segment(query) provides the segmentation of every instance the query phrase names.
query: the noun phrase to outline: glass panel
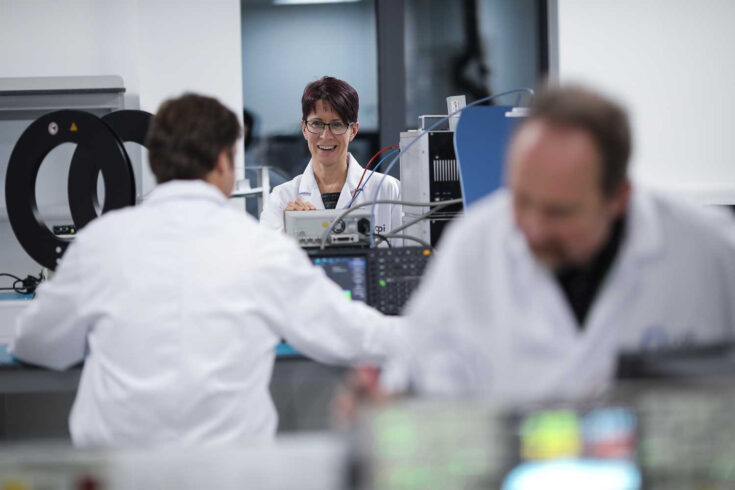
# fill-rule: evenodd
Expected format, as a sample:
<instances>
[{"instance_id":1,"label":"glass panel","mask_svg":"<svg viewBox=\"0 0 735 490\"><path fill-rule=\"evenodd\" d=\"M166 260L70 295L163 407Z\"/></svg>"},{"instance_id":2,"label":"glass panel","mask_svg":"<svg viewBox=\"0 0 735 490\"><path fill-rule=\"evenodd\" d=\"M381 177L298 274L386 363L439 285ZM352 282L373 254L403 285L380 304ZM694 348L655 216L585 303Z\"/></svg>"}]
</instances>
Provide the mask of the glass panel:
<instances>
[{"instance_id":1,"label":"glass panel","mask_svg":"<svg viewBox=\"0 0 735 490\"><path fill-rule=\"evenodd\" d=\"M447 114L446 97L453 95L466 95L468 103L487 95L523 87L535 87L539 78L539 5L543 3L536 0L466 0L451 2L440 0L405 0L405 38L407 127L417 128L418 116L428 114ZM514 103L515 98L498 101L502 103Z\"/></svg>"},{"instance_id":2,"label":"glass panel","mask_svg":"<svg viewBox=\"0 0 735 490\"><path fill-rule=\"evenodd\" d=\"M274 186L303 172L310 156L300 129L302 92L307 84L325 75L335 76L348 82L357 90L360 98L359 118L360 126L358 135L350 145L350 151L363 166L378 148L377 77L375 10L374 1L370 0L323 4L286 5L268 0L242 0L243 96L246 122L252 119L252 139L246 142L246 167L270 165L279 170L280 176L273 175L270 183Z\"/></svg>"}]
</instances>

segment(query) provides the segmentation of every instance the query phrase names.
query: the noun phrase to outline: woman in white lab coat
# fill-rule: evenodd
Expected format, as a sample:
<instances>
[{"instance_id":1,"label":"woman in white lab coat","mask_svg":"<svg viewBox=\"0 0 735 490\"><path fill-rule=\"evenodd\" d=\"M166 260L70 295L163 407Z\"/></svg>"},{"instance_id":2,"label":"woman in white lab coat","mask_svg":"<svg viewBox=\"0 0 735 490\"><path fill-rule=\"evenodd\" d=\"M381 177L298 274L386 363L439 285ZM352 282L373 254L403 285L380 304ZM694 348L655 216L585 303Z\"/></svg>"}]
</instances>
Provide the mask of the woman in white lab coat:
<instances>
[{"instance_id":1,"label":"woman in white lab coat","mask_svg":"<svg viewBox=\"0 0 735 490\"><path fill-rule=\"evenodd\" d=\"M364 173L364 169L348 151L349 144L355 137L359 128L358 116L359 98L356 90L344 81L331 77L324 77L306 86L302 98L302 114L301 129L312 157L303 173L292 180L274 188L266 202L260 218L261 224L282 231L284 227L284 211L299 210L345 209L351 205L372 201L376 195L379 200L400 200L400 186L397 179L379 174L372 176L370 170ZM401 224L401 207L396 205L377 204L375 210L374 233L386 234Z\"/></svg>"}]
</instances>

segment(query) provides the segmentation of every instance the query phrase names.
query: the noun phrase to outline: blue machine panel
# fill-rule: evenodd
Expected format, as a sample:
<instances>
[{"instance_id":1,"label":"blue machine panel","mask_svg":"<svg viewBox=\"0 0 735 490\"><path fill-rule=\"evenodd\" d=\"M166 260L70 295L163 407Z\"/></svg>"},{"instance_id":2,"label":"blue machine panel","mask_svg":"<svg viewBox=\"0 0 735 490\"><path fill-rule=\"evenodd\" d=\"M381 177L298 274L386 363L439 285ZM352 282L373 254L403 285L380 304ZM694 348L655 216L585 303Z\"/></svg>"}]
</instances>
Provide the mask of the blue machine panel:
<instances>
[{"instance_id":1,"label":"blue machine panel","mask_svg":"<svg viewBox=\"0 0 735 490\"><path fill-rule=\"evenodd\" d=\"M456 128L454 144L460 175L461 188L465 209L473 203L503 186L503 171L506 151L514 126L522 119L517 116L509 116L514 108L507 106L479 106L465 109L461 114Z\"/></svg>"}]
</instances>

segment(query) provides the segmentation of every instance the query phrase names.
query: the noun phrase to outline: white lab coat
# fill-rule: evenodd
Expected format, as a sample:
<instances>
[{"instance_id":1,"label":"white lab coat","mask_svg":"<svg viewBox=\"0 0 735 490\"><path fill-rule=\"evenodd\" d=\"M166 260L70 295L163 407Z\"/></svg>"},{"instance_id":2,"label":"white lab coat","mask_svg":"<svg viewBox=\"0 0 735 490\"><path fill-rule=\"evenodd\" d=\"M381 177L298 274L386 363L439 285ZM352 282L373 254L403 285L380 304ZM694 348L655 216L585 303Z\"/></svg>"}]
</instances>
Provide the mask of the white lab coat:
<instances>
[{"instance_id":1,"label":"white lab coat","mask_svg":"<svg viewBox=\"0 0 735 490\"><path fill-rule=\"evenodd\" d=\"M24 361L60 370L86 359L70 421L71 436L76 445L101 446L181 445L247 443L254 439L273 437L278 420L268 391L276 346L282 337L301 352L325 363L344 363L363 358L381 359L390 354L394 336L393 323L361 302L352 302L286 237L263 227L244 213L231 208L220 190L202 181L175 181L158 186L141 206L108 213L81 231L67 251L53 279L39 288L38 295L20 319L11 353Z\"/></svg>"},{"instance_id":2,"label":"white lab coat","mask_svg":"<svg viewBox=\"0 0 735 490\"><path fill-rule=\"evenodd\" d=\"M284 217L283 210L287 203L298 198L306 202L310 202L318 209L323 210L324 206L319 188L315 178L311 160L303 173L290 181L275 187L266 202L260 217L260 223L273 229L284 230ZM358 196L354 204L371 202L378 190L378 200L400 200L400 181L388 175L380 187L384 174L377 173L370 178L362 192ZM375 214L374 233L385 234L401 225L402 214L400 205L377 204L375 208ZM336 209L346 209L359 182L364 170L352 155L348 154L348 171L346 180L340 194ZM373 172L368 169L363 180L363 184Z\"/></svg>"},{"instance_id":3,"label":"white lab coat","mask_svg":"<svg viewBox=\"0 0 735 490\"><path fill-rule=\"evenodd\" d=\"M595 396L611 385L619 351L688 345L731 338L735 321L735 222L727 212L694 207L636 188L628 215L626 235L617 256L585 320L585 329L580 331L570 305L552 273L534 259L513 220L509 193L503 189L474 206L464 218L451 226L407 311L408 333L411 349L409 374L419 392L439 394L469 394L487 396L499 402L514 403ZM388 388L401 381L400 368L389 370L384 381Z\"/></svg>"}]
</instances>

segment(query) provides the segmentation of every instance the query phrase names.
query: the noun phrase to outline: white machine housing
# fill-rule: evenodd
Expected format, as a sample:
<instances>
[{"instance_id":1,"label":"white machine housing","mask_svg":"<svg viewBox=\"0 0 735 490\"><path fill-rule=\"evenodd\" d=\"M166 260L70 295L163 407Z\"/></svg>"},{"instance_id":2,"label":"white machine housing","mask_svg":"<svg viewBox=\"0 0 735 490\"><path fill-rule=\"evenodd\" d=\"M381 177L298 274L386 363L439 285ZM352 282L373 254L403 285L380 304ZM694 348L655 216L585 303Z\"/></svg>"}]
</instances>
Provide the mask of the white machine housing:
<instances>
[{"instance_id":1,"label":"white machine housing","mask_svg":"<svg viewBox=\"0 0 735 490\"><path fill-rule=\"evenodd\" d=\"M435 202L460 198L461 192L459 173L454 146L454 133L459 117L458 111L466 106L466 98L462 95L447 97L447 107L448 115L425 115L419 117L419 129L399 133L401 195L403 200L418 202ZM405 234L422 240L433 245L437 243L446 224L462 213L462 205L454 205L432 215L431 219L420 221L405 230ZM427 207L405 207L403 217L404 224L419 218L431 209ZM428 120L448 118L447 123L442 127L425 132Z\"/></svg>"},{"instance_id":2,"label":"white machine housing","mask_svg":"<svg viewBox=\"0 0 735 490\"><path fill-rule=\"evenodd\" d=\"M284 219L284 227L286 234L294 237L301 247L315 247L320 246L323 234L335 219L346 210L342 209L335 209L333 210L285 211ZM355 210L340 220L334 227L328 237L326 244L330 246L356 245L367 243L370 227L370 208Z\"/></svg>"}]
</instances>

